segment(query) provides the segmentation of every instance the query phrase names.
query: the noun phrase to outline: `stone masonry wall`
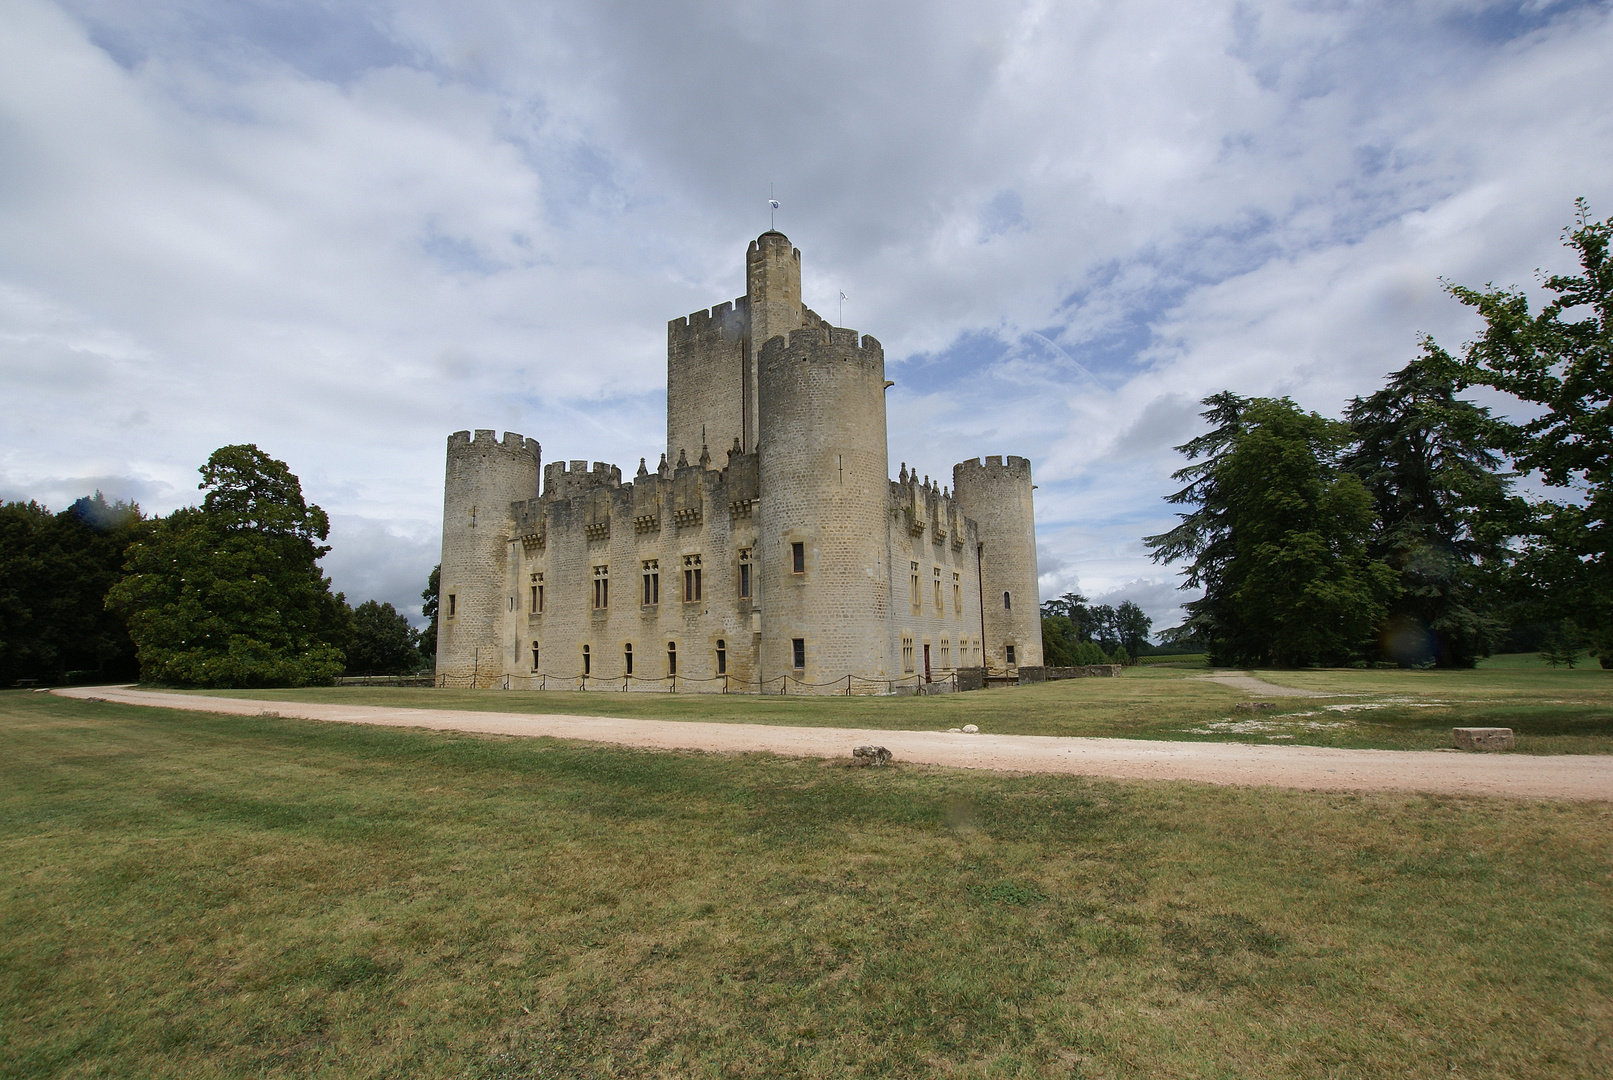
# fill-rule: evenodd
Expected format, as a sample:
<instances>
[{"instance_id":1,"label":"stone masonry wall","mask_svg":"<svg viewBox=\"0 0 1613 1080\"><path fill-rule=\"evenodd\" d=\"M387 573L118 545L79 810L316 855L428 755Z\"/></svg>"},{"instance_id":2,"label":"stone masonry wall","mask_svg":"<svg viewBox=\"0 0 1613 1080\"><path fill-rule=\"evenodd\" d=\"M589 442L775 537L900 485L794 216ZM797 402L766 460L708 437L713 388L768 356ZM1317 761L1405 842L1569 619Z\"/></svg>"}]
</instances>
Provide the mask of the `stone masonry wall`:
<instances>
[{"instance_id":1,"label":"stone masonry wall","mask_svg":"<svg viewBox=\"0 0 1613 1080\"><path fill-rule=\"evenodd\" d=\"M500 443L492 430L458 431L448 438L445 483L437 672L456 676L503 674L502 624L505 613L512 503L537 495L542 450L537 441L507 431Z\"/></svg>"},{"instance_id":2,"label":"stone masonry wall","mask_svg":"<svg viewBox=\"0 0 1613 1080\"><path fill-rule=\"evenodd\" d=\"M1016 666L1037 667L1043 663L1034 527L1031 474L1028 460L1015 456L967 460L955 466L953 490L964 513L978 523L981 552L981 576L984 595L984 651L987 666L997 671L1007 668L1006 646L1015 646ZM1010 598L1005 607L1004 593Z\"/></svg>"}]
</instances>

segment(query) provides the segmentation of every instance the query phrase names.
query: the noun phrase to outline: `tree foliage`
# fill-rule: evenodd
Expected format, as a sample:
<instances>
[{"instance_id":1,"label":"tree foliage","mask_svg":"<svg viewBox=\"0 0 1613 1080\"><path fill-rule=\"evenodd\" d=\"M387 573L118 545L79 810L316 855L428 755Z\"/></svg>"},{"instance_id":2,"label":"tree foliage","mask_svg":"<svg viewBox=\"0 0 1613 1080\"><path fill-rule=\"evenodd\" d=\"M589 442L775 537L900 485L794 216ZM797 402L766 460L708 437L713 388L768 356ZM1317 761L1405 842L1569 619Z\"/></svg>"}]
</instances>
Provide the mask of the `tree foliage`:
<instances>
[{"instance_id":1,"label":"tree foliage","mask_svg":"<svg viewBox=\"0 0 1613 1080\"><path fill-rule=\"evenodd\" d=\"M200 508L183 508L156 523L149 536L129 549L127 576L110 591L109 604L125 618L138 650L142 679L179 685L224 687L318 684L342 672L342 605L316 563L327 550L328 520L321 508L305 504L299 482L286 466L249 444L219 448L201 469L206 496Z\"/></svg>"},{"instance_id":2,"label":"tree foliage","mask_svg":"<svg viewBox=\"0 0 1613 1080\"><path fill-rule=\"evenodd\" d=\"M1402 664L1471 667L1499 641L1506 627L1499 615L1499 577L1508 559L1506 541L1526 514L1520 500L1508 499L1509 476L1496 449L1505 439L1505 428L1487 409L1457 397L1459 366L1431 340L1423 341L1423 355L1389 377L1385 388L1367 398L1354 398L1345 413L1356 440L1341 465L1361 479L1374 500L1378 517L1368 552L1398 571L1400 588L1379 635L1386 654Z\"/></svg>"},{"instance_id":3,"label":"tree foliage","mask_svg":"<svg viewBox=\"0 0 1613 1080\"><path fill-rule=\"evenodd\" d=\"M1157 562L1185 561L1184 588L1203 587L1205 596L1188 604L1186 635L1206 645L1212 662L1287 666L1345 663L1371 650L1373 634L1397 589L1394 570L1369 556L1366 545L1374 522L1372 498L1358 479L1339 468L1339 457L1352 438L1346 425L1301 410L1287 399L1246 399L1227 392L1204 399L1211 431L1177 448L1194 463L1173 475L1187 484L1168 501L1193 507L1170 532L1145 538Z\"/></svg>"},{"instance_id":4,"label":"tree foliage","mask_svg":"<svg viewBox=\"0 0 1613 1080\"><path fill-rule=\"evenodd\" d=\"M421 666L422 656L418 647L421 634L411 627L406 617L397 612L391 603L379 603L371 599L353 609L348 621L345 645L346 673L352 675L389 675L413 673Z\"/></svg>"},{"instance_id":5,"label":"tree foliage","mask_svg":"<svg viewBox=\"0 0 1613 1080\"><path fill-rule=\"evenodd\" d=\"M1450 293L1485 319L1485 331L1465 350L1461 375L1468 382L1502 390L1540 409L1536 417L1512 429L1509 450L1521 470L1537 470L1547 485L1569 490L1570 499L1540 503L1517 562L1517 573L1528 591L1538 598L1537 613L1556 618L1572 617L1587 632L1603 667L1613 667L1613 489L1613 261L1608 260L1613 220L1592 221L1585 200L1577 201L1575 226L1565 231L1564 243L1577 253L1580 273L1548 276L1542 285L1554 297L1535 314L1521 289L1450 287Z\"/></svg>"},{"instance_id":6,"label":"tree foliage","mask_svg":"<svg viewBox=\"0 0 1613 1080\"><path fill-rule=\"evenodd\" d=\"M62 681L70 675L82 679L133 679L137 673L134 646L120 617L106 610L106 594L121 575L126 549L146 528L137 505L107 502L99 491L55 515L35 502L0 505L0 686L10 686L17 680Z\"/></svg>"},{"instance_id":7,"label":"tree foliage","mask_svg":"<svg viewBox=\"0 0 1613 1080\"><path fill-rule=\"evenodd\" d=\"M439 602L441 565L437 564L429 576L427 585L421 594L423 602L422 614L429 622L420 637L419 648L428 665L434 665L436 656L439 619Z\"/></svg>"}]
</instances>

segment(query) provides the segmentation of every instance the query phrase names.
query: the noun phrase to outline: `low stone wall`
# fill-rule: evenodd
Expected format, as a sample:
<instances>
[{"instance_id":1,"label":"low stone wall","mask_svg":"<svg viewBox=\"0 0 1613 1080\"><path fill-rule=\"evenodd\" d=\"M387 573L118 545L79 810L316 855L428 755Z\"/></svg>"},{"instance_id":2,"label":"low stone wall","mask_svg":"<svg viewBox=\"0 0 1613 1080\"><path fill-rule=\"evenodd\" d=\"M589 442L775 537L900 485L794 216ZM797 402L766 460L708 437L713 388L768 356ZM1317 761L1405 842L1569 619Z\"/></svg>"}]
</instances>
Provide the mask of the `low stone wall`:
<instances>
[{"instance_id":1,"label":"low stone wall","mask_svg":"<svg viewBox=\"0 0 1613 1080\"><path fill-rule=\"evenodd\" d=\"M958 691L970 691L984 689L986 678L986 669L982 667L969 667L956 669L957 687Z\"/></svg>"},{"instance_id":2,"label":"low stone wall","mask_svg":"<svg viewBox=\"0 0 1613 1080\"><path fill-rule=\"evenodd\" d=\"M410 676L368 676L340 677L335 680L336 686L394 686L433 687L436 681L431 674Z\"/></svg>"},{"instance_id":3,"label":"low stone wall","mask_svg":"<svg viewBox=\"0 0 1613 1080\"><path fill-rule=\"evenodd\" d=\"M1049 667L1045 669L1047 680L1056 680L1089 677L1116 677L1120 675L1124 665L1114 664L1105 665L1090 665L1067 667Z\"/></svg>"}]
</instances>

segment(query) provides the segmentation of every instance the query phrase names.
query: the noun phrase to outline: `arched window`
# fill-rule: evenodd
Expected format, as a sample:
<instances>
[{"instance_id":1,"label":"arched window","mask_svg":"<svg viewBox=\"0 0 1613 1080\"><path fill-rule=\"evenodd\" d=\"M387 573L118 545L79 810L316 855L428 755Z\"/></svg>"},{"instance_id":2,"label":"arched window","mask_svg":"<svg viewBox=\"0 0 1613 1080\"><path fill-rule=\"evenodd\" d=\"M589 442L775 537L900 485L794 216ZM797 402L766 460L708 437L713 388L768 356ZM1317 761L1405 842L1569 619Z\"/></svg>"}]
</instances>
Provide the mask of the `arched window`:
<instances>
[{"instance_id":1,"label":"arched window","mask_svg":"<svg viewBox=\"0 0 1613 1080\"><path fill-rule=\"evenodd\" d=\"M532 668L535 673L540 669L540 656L539 643L535 640L532 644Z\"/></svg>"},{"instance_id":2,"label":"arched window","mask_svg":"<svg viewBox=\"0 0 1613 1080\"><path fill-rule=\"evenodd\" d=\"M625 674L629 675L633 675L633 651L631 642L624 645L624 652Z\"/></svg>"},{"instance_id":3,"label":"arched window","mask_svg":"<svg viewBox=\"0 0 1613 1080\"><path fill-rule=\"evenodd\" d=\"M591 673L591 662L590 647L585 644L582 648L583 675L586 676Z\"/></svg>"},{"instance_id":4,"label":"arched window","mask_svg":"<svg viewBox=\"0 0 1613 1080\"><path fill-rule=\"evenodd\" d=\"M1010 592L1006 591L1003 594L1003 605L1006 610L1011 610L1011 597Z\"/></svg>"},{"instance_id":5,"label":"arched window","mask_svg":"<svg viewBox=\"0 0 1613 1080\"><path fill-rule=\"evenodd\" d=\"M716 643L716 673L719 675L726 675L726 644L725 639L718 639Z\"/></svg>"},{"instance_id":6,"label":"arched window","mask_svg":"<svg viewBox=\"0 0 1613 1080\"><path fill-rule=\"evenodd\" d=\"M667 653L668 675L677 675L677 663L676 642L669 641L667 644Z\"/></svg>"}]
</instances>

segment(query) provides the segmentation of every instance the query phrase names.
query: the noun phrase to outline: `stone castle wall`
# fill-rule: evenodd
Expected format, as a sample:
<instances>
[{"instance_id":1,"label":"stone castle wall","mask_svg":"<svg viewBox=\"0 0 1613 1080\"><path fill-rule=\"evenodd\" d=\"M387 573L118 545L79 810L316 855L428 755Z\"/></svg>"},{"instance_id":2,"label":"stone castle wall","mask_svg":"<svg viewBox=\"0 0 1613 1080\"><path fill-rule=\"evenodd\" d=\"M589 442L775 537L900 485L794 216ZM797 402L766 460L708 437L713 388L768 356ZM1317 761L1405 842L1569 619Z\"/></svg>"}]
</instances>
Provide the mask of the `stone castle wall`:
<instances>
[{"instance_id":1,"label":"stone castle wall","mask_svg":"<svg viewBox=\"0 0 1613 1080\"><path fill-rule=\"evenodd\" d=\"M981 546L980 568L984 622L984 653L987 666L995 669L1008 668L1007 645L1015 646L1015 666L1035 667L1043 664L1030 462L1020 456L991 457L962 462L954 467L953 489L961 510L976 522Z\"/></svg>"},{"instance_id":2,"label":"stone castle wall","mask_svg":"<svg viewBox=\"0 0 1613 1080\"><path fill-rule=\"evenodd\" d=\"M979 537L977 524L963 514L955 497L926 479L908 473L904 462L899 479L888 483L889 546L892 553L892 623L897 674L926 677L925 648L929 646L929 678L941 678L960 668L981 666L981 593L977 561Z\"/></svg>"},{"instance_id":3,"label":"stone castle wall","mask_svg":"<svg viewBox=\"0 0 1613 1080\"><path fill-rule=\"evenodd\" d=\"M760 537L764 593L761 663L765 679L791 674L808 683L829 683L854 675L882 678L889 674L889 556L884 504L889 475L885 433L883 350L878 341L850 330L806 327L764 343L759 360ZM805 667L796 667L793 641L803 640ZM803 544L803 567L795 571L793 544Z\"/></svg>"},{"instance_id":4,"label":"stone castle wall","mask_svg":"<svg viewBox=\"0 0 1613 1080\"><path fill-rule=\"evenodd\" d=\"M505 584L510 568L511 503L534 497L538 493L542 451L538 442L507 431L500 443L492 430L458 431L448 438L444 496L442 564L440 581L437 671L459 677L502 667Z\"/></svg>"}]
</instances>

